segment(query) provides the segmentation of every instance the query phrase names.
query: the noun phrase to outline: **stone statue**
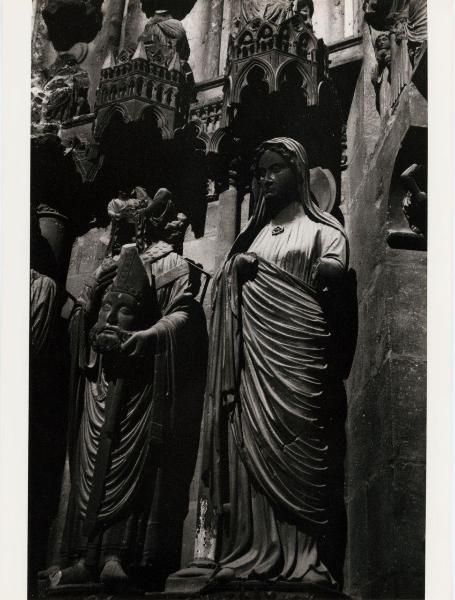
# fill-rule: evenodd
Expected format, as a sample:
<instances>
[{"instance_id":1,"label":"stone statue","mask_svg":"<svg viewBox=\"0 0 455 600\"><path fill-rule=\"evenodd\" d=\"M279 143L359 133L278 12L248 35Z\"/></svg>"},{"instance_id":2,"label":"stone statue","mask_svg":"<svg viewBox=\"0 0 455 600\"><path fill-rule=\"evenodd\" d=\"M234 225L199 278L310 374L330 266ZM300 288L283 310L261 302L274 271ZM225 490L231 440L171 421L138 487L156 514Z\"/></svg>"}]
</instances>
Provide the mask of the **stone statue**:
<instances>
[{"instance_id":1,"label":"stone statue","mask_svg":"<svg viewBox=\"0 0 455 600\"><path fill-rule=\"evenodd\" d=\"M375 45L375 51L377 63L372 75L372 81L376 94L376 106L379 113L383 115L390 109L391 103L391 80L390 76L391 60L391 49L390 34L382 33L376 38Z\"/></svg>"},{"instance_id":2,"label":"stone statue","mask_svg":"<svg viewBox=\"0 0 455 600\"><path fill-rule=\"evenodd\" d=\"M28 572L29 578L28 584L31 591L36 589L36 573L46 565L42 563L46 553L48 530L55 512L55 487L58 482L63 466L55 449L56 433L51 426L58 426L54 418L56 411L55 397L58 397L57 367L56 360L59 349L58 319L61 308L58 288L54 280L32 268L30 272L30 374L29 417L29 508L28 519L29 541ZM43 474L43 464L47 465Z\"/></svg>"},{"instance_id":3,"label":"stone statue","mask_svg":"<svg viewBox=\"0 0 455 600\"><path fill-rule=\"evenodd\" d=\"M168 10L156 10L154 14L148 21L142 34L139 39L147 46L149 59L156 63L165 65L171 71L184 72L189 70L188 61L190 50L185 30L181 22L173 17Z\"/></svg>"},{"instance_id":4,"label":"stone statue","mask_svg":"<svg viewBox=\"0 0 455 600\"><path fill-rule=\"evenodd\" d=\"M108 250L108 256L118 254L123 244L134 241L140 250L144 250L154 242L162 240L173 244L176 251L181 254L183 238L188 222L187 216L178 212L172 200L172 193L165 188L160 188L152 199L148 195L145 189L138 186L133 191L131 196L119 190L118 198L112 200L108 206L108 213L111 218L111 235Z\"/></svg>"},{"instance_id":5,"label":"stone statue","mask_svg":"<svg viewBox=\"0 0 455 600\"><path fill-rule=\"evenodd\" d=\"M65 429L62 425L66 419L65 405L61 400L61 390L68 388L67 371L67 339L60 315L65 298L65 292L55 279L54 256L51 247L41 232L37 211L32 206L30 226L30 344L29 415L29 499L28 520L29 542L28 567L29 575L29 590L32 595L36 587L36 573L46 566L46 551L50 526L56 515L59 499L58 489L65 460Z\"/></svg>"},{"instance_id":6,"label":"stone statue","mask_svg":"<svg viewBox=\"0 0 455 600\"><path fill-rule=\"evenodd\" d=\"M333 499L330 493L329 457L333 452L330 428L341 399L342 384L333 376L329 357L330 329L321 301L325 293L343 280L347 269L348 243L344 229L334 217L317 206L309 189L309 167L305 149L291 138L276 138L260 145L254 167L253 192L257 198L254 214L235 242L215 279L213 290L208 376L204 417L200 498L193 567L180 571L171 578L196 578L214 567L210 581L221 583L247 580L276 581L333 586L336 582L321 552L321 540L327 533L329 506Z\"/></svg>"},{"instance_id":7,"label":"stone statue","mask_svg":"<svg viewBox=\"0 0 455 600\"><path fill-rule=\"evenodd\" d=\"M305 23L312 30L312 18L314 11L314 7L313 0L253 0L251 1L242 3L242 13L243 19L247 22L257 17L279 24L297 14L302 14L305 18Z\"/></svg>"},{"instance_id":8,"label":"stone statue","mask_svg":"<svg viewBox=\"0 0 455 600\"><path fill-rule=\"evenodd\" d=\"M74 117L90 113L90 107L88 101L88 92L90 84L88 73L80 67L75 57L71 53L59 55L56 61L49 70L49 79L43 89L44 96L43 103L43 111L42 122L46 123L50 123L54 122L61 123Z\"/></svg>"},{"instance_id":9,"label":"stone statue","mask_svg":"<svg viewBox=\"0 0 455 600\"><path fill-rule=\"evenodd\" d=\"M50 68L44 68L43 56L34 54L32 66L32 134L58 133L62 122L90 113L88 94L90 83L88 74L81 66L88 54L88 43L93 40L101 28L103 17L101 8L102 0L46 0L41 13L37 19L38 25L47 30L47 36L57 53L57 58ZM39 35L44 39L44 30Z\"/></svg>"},{"instance_id":10,"label":"stone statue","mask_svg":"<svg viewBox=\"0 0 455 600\"><path fill-rule=\"evenodd\" d=\"M374 28L380 31L384 31L389 30L395 34L398 44L403 38L407 40L408 49L410 60L414 64L427 37L427 0L364 0L363 7L366 21Z\"/></svg>"},{"instance_id":11,"label":"stone statue","mask_svg":"<svg viewBox=\"0 0 455 600\"><path fill-rule=\"evenodd\" d=\"M206 356L205 319L201 305L194 299L197 284L186 261L174 251L174 246L160 239L139 252L136 244L124 244L119 253L106 258L87 284L75 307L70 326L72 369L68 446L71 486L59 563L48 570L46 576L52 587L68 584L100 581L107 586L122 587L129 581L153 581L178 566L181 529L187 505L189 484L194 468L201 410ZM160 202L147 209L165 230L169 222L162 215ZM116 206L110 206L110 212L117 214Z\"/></svg>"}]
</instances>

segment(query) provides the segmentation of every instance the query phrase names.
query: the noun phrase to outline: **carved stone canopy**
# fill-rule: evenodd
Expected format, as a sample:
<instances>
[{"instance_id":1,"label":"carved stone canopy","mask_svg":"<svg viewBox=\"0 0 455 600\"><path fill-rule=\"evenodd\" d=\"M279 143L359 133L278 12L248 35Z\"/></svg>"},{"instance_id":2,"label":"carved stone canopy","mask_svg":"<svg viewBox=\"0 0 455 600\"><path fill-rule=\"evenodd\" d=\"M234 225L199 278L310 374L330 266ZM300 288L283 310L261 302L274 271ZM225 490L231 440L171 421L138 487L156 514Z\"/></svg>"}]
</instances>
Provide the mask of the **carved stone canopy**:
<instances>
[{"instance_id":1,"label":"carved stone canopy","mask_svg":"<svg viewBox=\"0 0 455 600\"><path fill-rule=\"evenodd\" d=\"M296 55L302 58L314 60L318 42L312 30L307 26L305 17L301 15L294 15L277 25L264 18L255 18L246 24L232 41L230 51L230 59L242 59L274 49Z\"/></svg>"},{"instance_id":2,"label":"carved stone canopy","mask_svg":"<svg viewBox=\"0 0 455 600\"><path fill-rule=\"evenodd\" d=\"M299 73L302 80L300 87L305 87L309 105L313 105L317 103L318 76L324 71L323 60L320 50L320 44L313 32L307 25L304 15L297 14L278 25L264 19L256 18L249 22L241 29L236 37L231 39L228 55L228 63L227 74L229 78L230 86L229 101L230 105L239 103L243 88L248 85L260 83L254 76L259 69L264 74L263 78L269 93L277 92L286 79L287 67L293 64Z\"/></svg>"}]
</instances>

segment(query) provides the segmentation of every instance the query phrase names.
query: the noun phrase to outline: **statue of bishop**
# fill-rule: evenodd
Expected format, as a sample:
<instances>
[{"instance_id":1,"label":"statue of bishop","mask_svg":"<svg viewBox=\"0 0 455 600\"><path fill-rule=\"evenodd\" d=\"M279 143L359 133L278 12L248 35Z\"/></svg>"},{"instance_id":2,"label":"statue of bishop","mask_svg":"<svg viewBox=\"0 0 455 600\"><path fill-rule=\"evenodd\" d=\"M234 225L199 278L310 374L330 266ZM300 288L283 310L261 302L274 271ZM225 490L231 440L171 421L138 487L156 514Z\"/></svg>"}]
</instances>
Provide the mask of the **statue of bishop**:
<instances>
[{"instance_id":1,"label":"statue of bishop","mask_svg":"<svg viewBox=\"0 0 455 600\"><path fill-rule=\"evenodd\" d=\"M181 530L188 502L188 492L196 455L205 374L206 350L206 325L202 307L195 299L197 285L192 267L173 249L180 223L175 221L169 191L163 190L154 201L136 202L138 211L146 209L150 228L156 228L155 240L146 246L135 243L122 244L119 254L112 252L87 283L74 311L70 326L72 366L68 449L71 486L59 563L46 572L52 587L78 583L101 582L107 587L123 587L130 582L143 587L145 582L157 582L178 565ZM119 219L115 205L109 209Z\"/></svg>"}]
</instances>

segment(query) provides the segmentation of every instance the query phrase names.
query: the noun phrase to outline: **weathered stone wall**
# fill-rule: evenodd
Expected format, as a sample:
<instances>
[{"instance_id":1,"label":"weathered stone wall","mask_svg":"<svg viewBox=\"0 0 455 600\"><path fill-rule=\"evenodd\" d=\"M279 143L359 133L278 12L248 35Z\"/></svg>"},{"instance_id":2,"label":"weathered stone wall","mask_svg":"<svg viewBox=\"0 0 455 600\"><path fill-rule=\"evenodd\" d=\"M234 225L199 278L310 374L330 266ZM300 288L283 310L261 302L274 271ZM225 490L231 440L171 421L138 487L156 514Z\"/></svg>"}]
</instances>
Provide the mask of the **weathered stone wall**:
<instances>
[{"instance_id":1,"label":"weathered stone wall","mask_svg":"<svg viewBox=\"0 0 455 600\"><path fill-rule=\"evenodd\" d=\"M314 3L313 27L318 37L322 37L326 44L330 45L343 39L359 35L361 32L363 17L362 4L361 0L316 0Z\"/></svg>"},{"instance_id":2,"label":"weathered stone wall","mask_svg":"<svg viewBox=\"0 0 455 600\"><path fill-rule=\"evenodd\" d=\"M357 273L359 328L357 350L348 386L348 415L347 424L348 448L346 489L348 516L348 552L346 564L346 591L359 598L424 598L426 382L426 252L393 249L387 246L387 232L403 196L394 192L398 172L394 171L398 153L410 128L415 127L424 132L426 125L426 103L412 84L406 88L393 115L381 123L376 111L370 78L372 56L366 30L364 63L355 94L348 124L348 147L349 167L346 175L345 212L351 248L351 266ZM421 149L410 147L410 162Z\"/></svg>"}]
</instances>

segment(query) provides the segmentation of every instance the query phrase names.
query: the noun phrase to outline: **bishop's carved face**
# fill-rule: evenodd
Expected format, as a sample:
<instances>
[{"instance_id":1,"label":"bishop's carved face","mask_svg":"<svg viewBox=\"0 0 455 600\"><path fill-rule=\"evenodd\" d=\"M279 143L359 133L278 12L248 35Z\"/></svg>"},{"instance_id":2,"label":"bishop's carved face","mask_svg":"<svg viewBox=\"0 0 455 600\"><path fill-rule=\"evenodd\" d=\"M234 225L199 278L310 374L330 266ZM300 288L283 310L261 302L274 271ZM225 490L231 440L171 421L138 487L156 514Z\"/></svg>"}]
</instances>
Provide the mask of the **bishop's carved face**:
<instances>
[{"instance_id":1,"label":"bishop's carved face","mask_svg":"<svg viewBox=\"0 0 455 600\"><path fill-rule=\"evenodd\" d=\"M298 195L296 176L294 170L287 160L278 153L272 150L266 150L259 159L257 169L257 175L267 208L268 215L272 218L288 205L296 200Z\"/></svg>"},{"instance_id":2,"label":"bishop's carved face","mask_svg":"<svg viewBox=\"0 0 455 600\"><path fill-rule=\"evenodd\" d=\"M131 294L110 291L105 297L98 318L98 322L107 326L114 325L119 327L127 331L132 331L136 323L137 319L138 308L136 299Z\"/></svg>"},{"instance_id":3,"label":"bishop's carved face","mask_svg":"<svg viewBox=\"0 0 455 600\"><path fill-rule=\"evenodd\" d=\"M105 296L99 313L97 322L92 331L91 339L93 348L98 352L105 353L118 350L120 346L128 337L128 332L135 331L140 326L139 307L136 298L129 294L122 292L116 292L110 291Z\"/></svg>"}]
</instances>

